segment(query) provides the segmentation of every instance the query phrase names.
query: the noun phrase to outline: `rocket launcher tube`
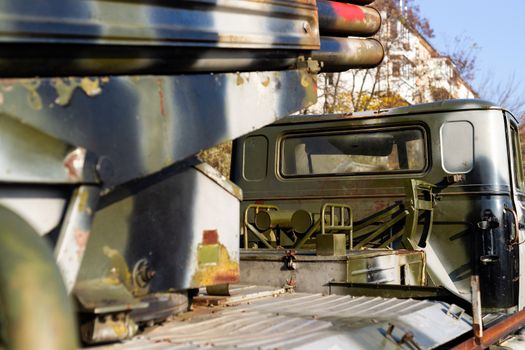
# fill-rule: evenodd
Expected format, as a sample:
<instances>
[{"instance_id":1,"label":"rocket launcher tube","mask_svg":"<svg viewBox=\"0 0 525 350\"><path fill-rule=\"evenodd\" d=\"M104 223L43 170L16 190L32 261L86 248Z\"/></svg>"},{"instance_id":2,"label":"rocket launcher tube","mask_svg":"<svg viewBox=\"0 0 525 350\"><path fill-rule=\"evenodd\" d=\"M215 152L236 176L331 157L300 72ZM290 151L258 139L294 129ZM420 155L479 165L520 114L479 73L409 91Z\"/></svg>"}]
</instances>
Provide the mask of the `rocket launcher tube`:
<instances>
[{"instance_id":1,"label":"rocket launcher tube","mask_svg":"<svg viewBox=\"0 0 525 350\"><path fill-rule=\"evenodd\" d=\"M356 36L361 37L372 36L379 31L381 24L381 17L379 13L376 9L370 7L366 7L334 1L322 0L318 0L319 27L321 35L346 36Z\"/></svg>"},{"instance_id":2,"label":"rocket launcher tube","mask_svg":"<svg viewBox=\"0 0 525 350\"><path fill-rule=\"evenodd\" d=\"M313 52L313 59L323 62L322 72L341 72L349 69L364 68L370 68L378 66L382 61L384 57L384 50L380 42L372 38L362 39L364 38L349 38L321 37L321 50Z\"/></svg>"}]
</instances>

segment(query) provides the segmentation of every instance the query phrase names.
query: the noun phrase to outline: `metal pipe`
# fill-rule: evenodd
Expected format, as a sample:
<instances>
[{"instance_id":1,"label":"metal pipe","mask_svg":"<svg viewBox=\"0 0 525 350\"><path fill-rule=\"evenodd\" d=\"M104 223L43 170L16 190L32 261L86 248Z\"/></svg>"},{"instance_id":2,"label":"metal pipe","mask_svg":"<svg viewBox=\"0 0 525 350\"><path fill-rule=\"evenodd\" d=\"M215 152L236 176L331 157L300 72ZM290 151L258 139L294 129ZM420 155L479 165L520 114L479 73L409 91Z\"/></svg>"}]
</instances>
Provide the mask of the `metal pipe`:
<instances>
[{"instance_id":1,"label":"metal pipe","mask_svg":"<svg viewBox=\"0 0 525 350\"><path fill-rule=\"evenodd\" d=\"M471 280L472 305L473 319L473 330L475 339L478 345L481 341L483 335L483 328L482 309L481 304L480 281L479 276L475 275L471 275Z\"/></svg>"},{"instance_id":2,"label":"metal pipe","mask_svg":"<svg viewBox=\"0 0 525 350\"><path fill-rule=\"evenodd\" d=\"M299 209L292 215L291 222L292 227L295 232L299 234L303 234L307 232L309 228L313 225L314 222L312 214L306 210L302 209Z\"/></svg>"},{"instance_id":3,"label":"metal pipe","mask_svg":"<svg viewBox=\"0 0 525 350\"><path fill-rule=\"evenodd\" d=\"M281 228L291 228L292 226L291 222L294 211L284 211L274 210L272 211L262 211L257 214L255 218L255 225L260 231L264 231L275 228L278 226Z\"/></svg>"},{"instance_id":4,"label":"metal pipe","mask_svg":"<svg viewBox=\"0 0 525 350\"><path fill-rule=\"evenodd\" d=\"M51 249L41 237L24 221L12 212L0 206L0 312L2 321L2 330L6 336L6 347L11 350L67 350L76 349L78 345L76 323L74 318L72 304L63 284L62 277L54 260Z\"/></svg>"},{"instance_id":5,"label":"metal pipe","mask_svg":"<svg viewBox=\"0 0 525 350\"><path fill-rule=\"evenodd\" d=\"M326 0L318 0L319 22L319 26L321 35L347 36L371 36L375 34L379 31L381 24L381 17L379 12L374 8Z\"/></svg>"},{"instance_id":6,"label":"metal pipe","mask_svg":"<svg viewBox=\"0 0 525 350\"><path fill-rule=\"evenodd\" d=\"M375 39L371 38L364 39L360 38L347 38L321 37L321 51L313 51L312 58L323 63L322 72L339 72L357 68L370 68L375 67L381 63L384 57L384 49L380 42Z\"/></svg>"}]
</instances>

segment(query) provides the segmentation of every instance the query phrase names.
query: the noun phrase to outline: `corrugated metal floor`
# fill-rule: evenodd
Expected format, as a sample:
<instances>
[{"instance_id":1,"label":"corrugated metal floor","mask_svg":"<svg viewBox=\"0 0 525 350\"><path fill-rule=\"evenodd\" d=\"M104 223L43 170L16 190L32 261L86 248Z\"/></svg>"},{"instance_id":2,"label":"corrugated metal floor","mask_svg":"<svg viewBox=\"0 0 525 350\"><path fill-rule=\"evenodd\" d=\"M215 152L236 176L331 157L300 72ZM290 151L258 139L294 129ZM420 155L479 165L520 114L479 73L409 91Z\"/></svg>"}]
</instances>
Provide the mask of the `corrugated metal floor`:
<instances>
[{"instance_id":1,"label":"corrugated metal floor","mask_svg":"<svg viewBox=\"0 0 525 350\"><path fill-rule=\"evenodd\" d=\"M129 350L148 349L163 350L186 349L390 349L431 349L443 344L471 330L471 320L469 316L449 312L449 305L443 303L424 301L359 297L296 293L281 294L281 290L272 295L249 301L249 296L239 297L238 289L236 295L231 300L225 299L225 304L237 304L232 306L198 307L193 311L124 343L96 348L98 350ZM265 294L252 288L251 293Z\"/></svg>"}]
</instances>

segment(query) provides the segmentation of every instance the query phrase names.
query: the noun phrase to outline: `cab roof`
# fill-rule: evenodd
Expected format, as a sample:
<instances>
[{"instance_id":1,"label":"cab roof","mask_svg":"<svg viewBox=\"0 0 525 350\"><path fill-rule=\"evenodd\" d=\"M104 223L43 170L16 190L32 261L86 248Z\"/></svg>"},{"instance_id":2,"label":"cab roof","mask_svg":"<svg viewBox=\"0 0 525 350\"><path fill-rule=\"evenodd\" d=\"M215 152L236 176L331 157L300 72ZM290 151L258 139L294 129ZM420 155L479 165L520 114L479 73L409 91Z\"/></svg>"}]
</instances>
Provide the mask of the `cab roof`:
<instances>
[{"instance_id":1,"label":"cab roof","mask_svg":"<svg viewBox=\"0 0 525 350\"><path fill-rule=\"evenodd\" d=\"M433 113L457 111L470 110L506 110L488 101L476 99L455 99L423 104L401 107L353 113L346 113L319 115L295 115L284 118L274 124L283 124L299 122L305 122L323 120L323 121L353 118L376 118L388 116L392 116L416 114ZM517 123L516 117L512 116Z\"/></svg>"}]
</instances>

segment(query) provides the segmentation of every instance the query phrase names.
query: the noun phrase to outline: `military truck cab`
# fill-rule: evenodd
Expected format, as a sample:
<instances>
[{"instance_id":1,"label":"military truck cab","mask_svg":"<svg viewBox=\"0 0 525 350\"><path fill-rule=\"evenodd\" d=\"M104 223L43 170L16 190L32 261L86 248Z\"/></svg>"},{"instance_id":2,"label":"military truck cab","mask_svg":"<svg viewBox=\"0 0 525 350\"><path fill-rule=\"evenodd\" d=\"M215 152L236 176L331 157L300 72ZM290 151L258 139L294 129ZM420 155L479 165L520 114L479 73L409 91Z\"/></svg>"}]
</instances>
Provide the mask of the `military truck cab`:
<instances>
[{"instance_id":1,"label":"military truck cab","mask_svg":"<svg viewBox=\"0 0 525 350\"><path fill-rule=\"evenodd\" d=\"M485 312L512 312L523 308L525 301L525 280L519 278L525 267L524 223L525 193L517 120L507 111L488 102L475 100L459 100L353 114L292 116L238 139L234 144L232 178L243 190L241 247L241 281L279 283L285 281L297 284L297 289L309 289L310 285L300 285L301 265L307 270L308 279L326 287L339 283L363 283L443 287L466 300L471 300L471 275L479 275L482 306ZM262 262L275 264L275 279L269 272L261 273ZM325 261L345 260L343 273L334 272L336 268ZM315 267L308 266L317 258Z\"/></svg>"}]
</instances>

